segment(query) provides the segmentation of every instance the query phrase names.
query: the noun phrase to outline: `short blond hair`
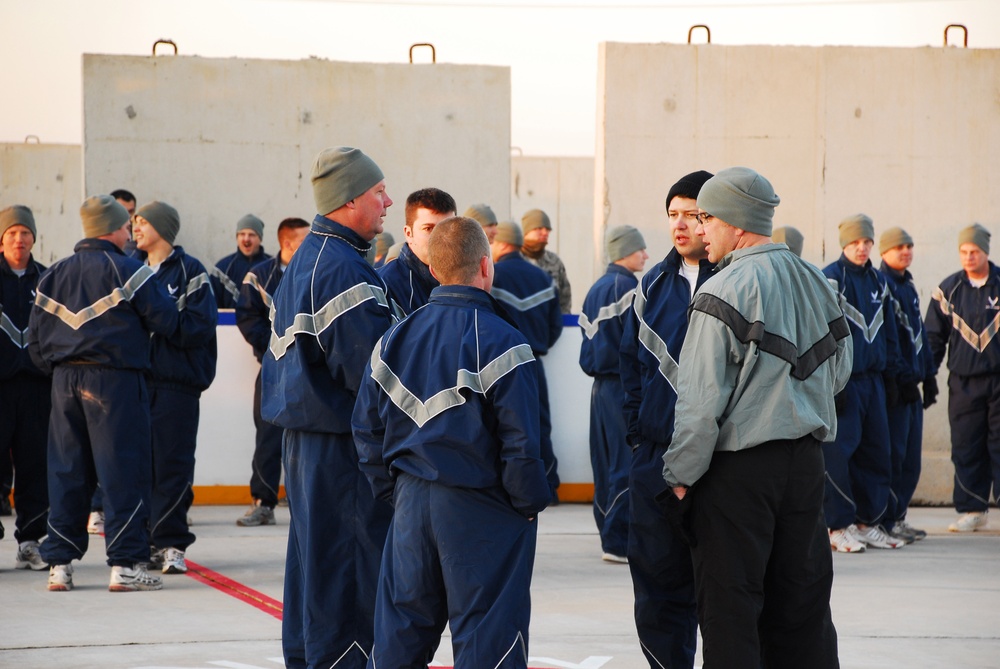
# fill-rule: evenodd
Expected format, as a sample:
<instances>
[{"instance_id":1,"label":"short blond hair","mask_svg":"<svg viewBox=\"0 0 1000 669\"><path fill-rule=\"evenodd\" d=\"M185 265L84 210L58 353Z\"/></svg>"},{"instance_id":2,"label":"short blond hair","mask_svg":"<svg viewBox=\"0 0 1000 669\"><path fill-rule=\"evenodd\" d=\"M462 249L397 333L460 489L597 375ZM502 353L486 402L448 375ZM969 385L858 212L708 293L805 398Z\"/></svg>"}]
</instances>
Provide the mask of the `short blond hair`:
<instances>
[{"instance_id":1,"label":"short blond hair","mask_svg":"<svg viewBox=\"0 0 1000 669\"><path fill-rule=\"evenodd\" d=\"M489 242L480 224L473 219L461 216L454 216L439 222L431 233L428 245L430 265L442 285L469 285L478 273L481 259L490 255Z\"/></svg>"}]
</instances>

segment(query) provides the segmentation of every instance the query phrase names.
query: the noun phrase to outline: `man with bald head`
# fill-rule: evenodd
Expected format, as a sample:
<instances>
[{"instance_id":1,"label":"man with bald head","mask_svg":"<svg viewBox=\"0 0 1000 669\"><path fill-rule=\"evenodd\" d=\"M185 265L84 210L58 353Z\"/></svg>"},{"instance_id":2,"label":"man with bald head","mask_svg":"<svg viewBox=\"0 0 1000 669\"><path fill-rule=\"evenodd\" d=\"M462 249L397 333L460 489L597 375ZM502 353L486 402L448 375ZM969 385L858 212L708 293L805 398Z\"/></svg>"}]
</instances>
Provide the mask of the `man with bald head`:
<instances>
[{"instance_id":1,"label":"man with bald head","mask_svg":"<svg viewBox=\"0 0 1000 669\"><path fill-rule=\"evenodd\" d=\"M371 645L378 566L392 510L385 501L374 499L360 470L352 438L350 419L366 362L377 340L396 319L383 282L366 259L372 240L381 232L387 208L392 205L381 168L358 148L338 147L324 150L315 158L311 177L317 212L309 233L295 252L274 294L271 341L262 361L261 418L284 429L283 462L291 517L286 561L282 642L286 667L363 668Z\"/></svg>"}]
</instances>

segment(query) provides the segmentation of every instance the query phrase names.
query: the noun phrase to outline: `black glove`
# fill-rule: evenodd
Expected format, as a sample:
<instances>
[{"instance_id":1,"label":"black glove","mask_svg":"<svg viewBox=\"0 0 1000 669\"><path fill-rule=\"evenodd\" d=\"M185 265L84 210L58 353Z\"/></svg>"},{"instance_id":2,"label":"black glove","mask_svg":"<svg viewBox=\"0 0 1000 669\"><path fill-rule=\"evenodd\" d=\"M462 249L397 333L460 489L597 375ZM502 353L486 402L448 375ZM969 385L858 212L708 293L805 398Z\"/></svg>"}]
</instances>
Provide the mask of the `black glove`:
<instances>
[{"instance_id":1,"label":"black glove","mask_svg":"<svg viewBox=\"0 0 1000 669\"><path fill-rule=\"evenodd\" d=\"M882 377L884 383L886 403L886 407L894 407L898 405L900 400L900 395L896 380L895 378L884 373Z\"/></svg>"},{"instance_id":2,"label":"black glove","mask_svg":"<svg viewBox=\"0 0 1000 669\"><path fill-rule=\"evenodd\" d=\"M672 489L668 487L654 497L673 529L692 548L696 546L696 541L691 518L692 507L693 489L689 488L683 500L679 500Z\"/></svg>"},{"instance_id":3,"label":"black glove","mask_svg":"<svg viewBox=\"0 0 1000 669\"><path fill-rule=\"evenodd\" d=\"M899 384L899 399L901 404L908 404L921 401L920 391L917 382L911 383L903 383Z\"/></svg>"},{"instance_id":4,"label":"black glove","mask_svg":"<svg viewBox=\"0 0 1000 669\"><path fill-rule=\"evenodd\" d=\"M939 391L937 382L935 376L929 376L923 380L923 409L927 409L936 402Z\"/></svg>"},{"instance_id":5,"label":"black glove","mask_svg":"<svg viewBox=\"0 0 1000 669\"><path fill-rule=\"evenodd\" d=\"M847 400L845 391L840 391L842 392L836 394L834 398L835 402L835 411L838 416L842 415L846 408Z\"/></svg>"}]
</instances>

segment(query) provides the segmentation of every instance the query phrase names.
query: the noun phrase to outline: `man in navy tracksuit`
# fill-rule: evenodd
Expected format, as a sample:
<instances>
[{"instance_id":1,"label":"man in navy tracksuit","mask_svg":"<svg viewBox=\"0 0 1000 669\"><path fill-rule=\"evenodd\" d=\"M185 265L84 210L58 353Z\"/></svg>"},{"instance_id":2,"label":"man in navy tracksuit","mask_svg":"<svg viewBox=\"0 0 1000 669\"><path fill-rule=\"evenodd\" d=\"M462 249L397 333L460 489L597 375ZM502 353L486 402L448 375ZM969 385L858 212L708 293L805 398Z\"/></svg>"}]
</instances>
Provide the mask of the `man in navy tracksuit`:
<instances>
[{"instance_id":1,"label":"man in navy tracksuit","mask_svg":"<svg viewBox=\"0 0 1000 669\"><path fill-rule=\"evenodd\" d=\"M178 324L178 310L149 267L123 254L122 248L129 237L127 211L109 195L89 197L80 209L85 238L76 245L73 255L54 264L40 279L29 325L29 349L35 361L53 370L52 403L48 443L49 516L47 540L41 544L41 556L50 565L49 590L70 590L73 586L71 561L82 557L88 546L87 520L91 498L98 478L104 491L106 549L111 572L110 591L155 590L162 588L161 577L147 573L144 563L150 559L148 527L151 489L150 398L145 378L150 368L150 334L172 335Z\"/></svg>"},{"instance_id":2,"label":"man in navy tracksuit","mask_svg":"<svg viewBox=\"0 0 1000 669\"><path fill-rule=\"evenodd\" d=\"M179 325L171 335L155 334L151 341L151 380L150 384L153 472L152 505L150 515L150 537L153 548L152 564L168 574L186 573L185 551L196 540L187 523L187 513L193 500L192 490L201 393L208 388L215 376L217 356L216 328L217 324L217 309L208 274L201 262L185 253L182 247L173 244L181 226L178 213L170 204L154 201L139 208L134 217L133 233L137 249L146 254L146 265L154 271L156 281L165 288L176 305Z\"/></svg>"},{"instance_id":3,"label":"man in navy tracksuit","mask_svg":"<svg viewBox=\"0 0 1000 669\"><path fill-rule=\"evenodd\" d=\"M386 502L374 499L359 466L351 431L351 416L364 369L375 343L396 319L381 280L365 258L372 240L381 230L386 208L391 205L381 169L359 149L340 147L324 150L317 156L312 173L314 197L319 212L275 292L271 342L263 360L261 417L284 429L283 460L291 519L286 560L282 638L286 667L354 669L365 666L372 645L375 596L379 565L392 510Z\"/></svg>"},{"instance_id":4,"label":"man in navy tracksuit","mask_svg":"<svg viewBox=\"0 0 1000 669\"><path fill-rule=\"evenodd\" d=\"M894 309L886 278L872 266L869 256L874 243L874 227L871 219L862 213L843 220L839 227L842 256L822 270L838 295L853 336L853 366L850 381L838 396L837 407L838 424L835 441L823 443L826 472L825 514L832 550L850 553L863 552L866 548L901 548L906 542L887 533L881 525L888 520L891 479L890 439L887 418L887 406L895 406L899 400L896 379L900 374L900 358Z\"/></svg>"},{"instance_id":5,"label":"man in navy tracksuit","mask_svg":"<svg viewBox=\"0 0 1000 669\"><path fill-rule=\"evenodd\" d=\"M455 669L526 668L530 609L530 586L537 532L536 516L551 498L539 452L539 420L536 364L527 341L489 293L494 273L487 237L476 220L455 217L441 222L430 237L430 264L442 285L433 290L429 304L389 330L375 347L360 390L352 421L360 465L377 497L393 504L395 512L383 555L376 608L374 645L368 667L423 667L433 657L446 623L451 627Z\"/></svg>"},{"instance_id":6,"label":"man in navy tracksuit","mask_svg":"<svg viewBox=\"0 0 1000 669\"><path fill-rule=\"evenodd\" d=\"M641 232L630 226L618 226L608 231L605 246L610 263L605 274L591 287L584 301L579 323L583 334L579 362L585 374L594 378L590 408L590 451L594 482L593 512L600 535L603 559L610 562L627 562L628 528L628 485L630 454L622 410L624 399L620 373L620 348L625 316L630 309L637 282L635 273L643 270L647 256Z\"/></svg>"},{"instance_id":7,"label":"man in navy tracksuit","mask_svg":"<svg viewBox=\"0 0 1000 669\"><path fill-rule=\"evenodd\" d=\"M254 266L271 258L264 250L262 243L264 224L261 219L252 214L247 214L238 221L236 227L237 251L219 260L211 271L212 288L219 308L235 308L242 282L246 275Z\"/></svg>"},{"instance_id":8,"label":"man in navy tracksuit","mask_svg":"<svg viewBox=\"0 0 1000 669\"><path fill-rule=\"evenodd\" d=\"M546 379L541 359L562 333L562 325L558 291L550 276L543 270L527 261L519 251L524 239L521 228L513 223L506 222L497 225L497 232L491 245L491 253L496 267L492 295L502 303L528 341L536 358L539 377L539 402L541 433L540 451L554 501L558 501L556 490L559 486L558 465L553 449L551 435L551 420Z\"/></svg>"},{"instance_id":9,"label":"man in navy tracksuit","mask_svg":"<svg viewBox=\"0 0 1000 669\"><path fill-rule=\"evenodd\" d=\"M396 260L381 267L378 271L388 290L389 297L394 300L403 312L408 315L428 302L431 291L438 285L437 279L432 276L428 267L429 259L428 241L431 233L438 222L455 215L456 207L454 199L447 193L436 188L426 188L411 193L406 200L404 232L405 241Z\"/></svg>"},{"instance_id":10,"label":"man in navy tracksuit","mask_svg":"<svg viewBox=\"0 0 1000 669\"><path fill-rule=\"evenodd\" d=\"M673 246L667 257L646 273L637 288L632 308L627 312L622 336L620 370L625 397L624 412L627 439L632 449L629 483L630 510L627 554L635 597L634 615L640 644L651 668L693 668L697 641L697 613L691 552L681 532L669 521L654 498L667 489L662 474L664 456L673 435L677 362L687 329L688 307L697 288L711 276L715 266L708 261L704 243L694 232L699 211L696 200L703 184L713 175L702 170L686 175L670 188L665 203Z\"/></svg>"},{"instance_id":11,"label":"man in navy tracksuit","mask_svg":"<svg viewBox=\"0 0 1000 669\"><path fill-rule=\"evenodd\" d=\"M270 312L273 296L288 264L301 243L309 233L309 223L299 218L285 218L278 226L277 233L279 252L277 256L255 266L244 278L235 310L236 324L245 339L251 346L257 361L261 362L269 344L271 329ZM253 414L256 433L249 492L254 500L250 509L235 522L244 527L276 524L273 510L277 504L281 473L281 455L282 429L262 419L260 414L261 392L261 373L259 369L254 388Z\"/></svg>"},{"instance_id":12,"label":"man in navy tracksuit","mask_svg":"<svg viewBox=\"0 0 1000 669\"><path fill-rule=\"evenodd\" d=\"M974 224L959 232L959 250L962 270L948 277L933 291L925 322L936 372L948 352L948 412L951 431L952 459L955 469L953 500L960 517L948 527L952 532L970 532L986 527L991 488L995 501L1000 495L1000 418L1000 344L994 343L1000 322L1000 271L989 259L990 233L982 225Z\"/></svg>"},{"instance_id":13,"label":"man in navy tracksuit","mask_svg":"<svg viewBox=\"0 0 1000 669\"><path fill-rule=\"evenodd\" d=\"M911 274L908 270L913 258L913 240L905 230L895 227L887 230L880 236L879 248L882 259L880 270L886 278L892 296L896 319L902 371L896 381L899 392L899 402L887 410L892 462L890 513L886 521L886 527L892 535L911 543L927 536L925 531L914 527L906 521L907 509L920 477L923 423L923 411L934 403L938 392L932 356L920 310L919 299ZM923 398L917 386L923 384Z\"/></svg>"},{"instance_id":14,"label":"man in navy tracksuit","mask_svg":"<svg viewBox=\"0 0 1000 669\"><path fill-rule=\"evenodd\" d=\"M36 225L31 210L19 204L0 211L0 335L0 459L16 473L15 504L17 511L14 536L18 543L15 568L45 570L47 566L39 552L39 542L45 534L48 515L48 497L46 471L46 456L48 425L51 402L51 381L47 372L32 361L27 347L29 320L40 275L46 268L35 260L31 253L36 237Z\"/></svg>"}]
</instances>

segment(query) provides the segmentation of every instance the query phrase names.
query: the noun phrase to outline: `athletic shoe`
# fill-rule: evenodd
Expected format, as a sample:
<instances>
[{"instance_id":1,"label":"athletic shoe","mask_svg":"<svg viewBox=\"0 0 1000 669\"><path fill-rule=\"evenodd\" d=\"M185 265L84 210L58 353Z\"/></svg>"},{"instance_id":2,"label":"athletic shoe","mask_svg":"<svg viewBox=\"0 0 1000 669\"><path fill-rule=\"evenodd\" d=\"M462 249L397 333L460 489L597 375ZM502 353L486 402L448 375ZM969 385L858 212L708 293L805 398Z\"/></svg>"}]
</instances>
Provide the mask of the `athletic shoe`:
<instances>
[{"instance_id":1,"label":"athletic shoe","mask_svg":"<svg viewBox=\"0 0 1000 669\"><path fill-rule=\"evenodd\" d=\"M865 552L865 545L856 537L855 533L857 529L853 524L847 528L832 530L829 531L831 549L837 552L846 553L860 553Z\"/></svg>"},{"instance_id":2,"label":"athletic shoe","mask_svg":"<svg viewBox=\"0 0 1000 669\"><path fill-rule=\"evenodd\" d=\"M146 565L148 570L162 570L164 563L164 554L166 550L165 548L158 549L151 546L150 549L150 561Z\"/></svg>"},{"instance_id":3,"label":"athletic shoe","mask_svg":"<svg viewBox=\"0 0 1000 669\"><path fill-rule=\"evenodd\" d=\"M602 556L602 560L609 563L628 564L628 558L624 556L621 556L610 553L605 552Z\"/></svg>"},{"instance_id":4,"label":"athletic shoe","mask_svg":"<svg viewBox=\"0 0 1000 669\"><path fill-rule=\"evenodd\" d=\"M894 528L907 533L913 536L915 541L919 541L927 537L927 532L921 529L916 528L911 525L904 519L897 522Z\"/></svg>"},{"instance_id":5,"label":"athletic shoe","mask_svg":"<svg viewBox=\"0 0 1000 669\"><path fill-rule=\"evenodd\" d=\"M149 591L162 589L162 581L161 577L149 573L141 562L132 567L120 566L112 566L111 573L109 591L114 592Z\"/></svg>"},{"instance_id":6,"label":"athletic shoe","mask_svg":"<svg viewBox=\"0 0 1000 669\"><path fill-rule=\"evenodd\" d=\"M973 532L985 527L988 523L987 512L968 512L961 516L953 523L948 528L950 532Z\"/></svg>"},{"instance_id":7,"label":"athletic shoe","mask_svg":"<svg viewBox=\"0 0 1000 669\"><path fill-rule=\"evenodd\" d=\"M105 530L105 516L103 511L93 511L89 514L87 529L88 533L93 534L104 534Z\"/></svg>"},{"instance_id":8,"label":"athletic shoe","mask_svg":"<svg viewBox=\"0 0 1000 669\"><path fill-rule=\"evenodd\" d=\"M47 569L48 565L42 558L39 551L39 543L35 541L27 541L19 544L16 558L15 569L29 569L39 571Z\"/></svg>"},{"instance_id":9,"label":"athletic shoe","mask_svg":"<svg viewBox=\"0 0 1000 669\"><path fill-rule=\"evenodd\" d=\"M867 546L880 549L897 549L906 545L905 540L894 537L886 533L882 527L877 525L873 525L865 527L857 526L856 533L857 539Z\"/></svg>"},{"instance_id":10,"label":"athletic shoe","mask_svg":"<svg viewBox=\"0 0 1000 669\"><path fill-rule=\"evenodd\" d=\"M163 560L162 573L167 574L185 574L188 570L186 564L184 551L171 547L166 549L163 554Z\"/></svg>"},{"instance_id":11,"label":"athletic shoe","mask_svg":"<svg viewBox=\"0 0 1000 669\"><path fill-rule=\"evenodd\" d=\"M262 504L261 500L256 500L250 508L243 516L236 521L237 526L250 527L268 525L276 525L273 509Z\"/></svg>"},{"instance_id":12,"label":"athletic shoe","mask_svg":"<svg viewBox=\"0 0 1000 669\"><path fill-rule=\"evenodd\" d=\"M913 533L909 532L903 527L898 524L895 524L892 529L887 531L887 534L891 537L902 540L906 544L912 544L917 539Z\"/></svg>"},{"instance_id":13,"label":"athletic shoe","mask_svg":"<svg viewBox=\"0 0 1000 669\"><path fill-rule=\"evenodd\" d=\"M73 568L71 564L63 565L52 565L49 570L48 587L48 591L70 591L73 587L73 579L72 581Z\"/></svg>"}]
</instances>

